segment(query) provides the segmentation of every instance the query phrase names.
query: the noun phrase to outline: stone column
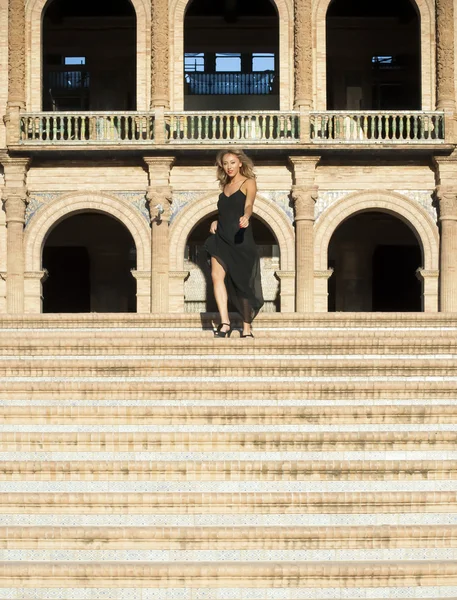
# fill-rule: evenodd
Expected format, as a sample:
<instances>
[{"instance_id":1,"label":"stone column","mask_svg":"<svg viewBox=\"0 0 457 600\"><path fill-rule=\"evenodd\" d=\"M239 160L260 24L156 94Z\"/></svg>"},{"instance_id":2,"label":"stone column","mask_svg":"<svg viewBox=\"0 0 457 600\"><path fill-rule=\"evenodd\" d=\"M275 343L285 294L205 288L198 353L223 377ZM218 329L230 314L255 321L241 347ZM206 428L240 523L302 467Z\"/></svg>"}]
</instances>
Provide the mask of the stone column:
<instances>
[{"instance_id":1,"label":"stone column","mask_svg":"<svg viewBox=\"0 0 457 600\"><path fill-rule=\"evenodd\" d=\"M450 112L454 112L455 108L455 84L454 61L454 0L436 0L436 56L437 78L437 109Z\"/></svg>"},{"instance_id":2,"label":"stone column","mask_svg":"<svg viewBox=\"0 0 457 600\"><path fill-rule=\"evenodd\" d=\"M25 109L25 53L25 4L24 0L9 0L8 5L8 94L7 111L5 117L7 136L7 145L12 145L19 142L19 130L20 110Z\"/></svg>"},{"instance_id":3,"label":"stone column","mask_svg":"<svg viewBox=\"0 0 457 600\"><path fill-rule=\"evenodd\" d=\"M173 157L147 157L143 159L148 166L149 182L146 197L148 202L151 220L151 313L169 313L169 223L171 216L172 192L169 182L171 168L174 161Z\"/></svg>"},{"instance_id":4,"label":"stone column","mask_svg":"<svg viewBox=\"0 0 457 600\"><path fill-rule=\"evenodd\" d=\"M7 237L7 255L6 308L8 313L24 313L24 247L23 242L26 204L27 200L26 176L29 163L29 158L15 158L3 157L1 161L4 167L5 185L2 191L2 197L6 217Z\"/></svg>"},{"instance_id":5,"label":"stone column","mask_svg":"<svg viewBox=\"0 0 457 600\"><path fill-rule=\"evenodd\" d=\"M169 27L168 19L169 17L168 0L152 0L151 7L152 12L151 17L151 110L154 110L155 114L154 138L156 143L165 143L165 119L164 112L169 106Z\"/></svg>"},{"instance_id":6,"label":"stone column","mask_svg":"<svg viewBox=\"0 0 457 600\"><path fill-rule=\"evenodd\" d=\"M314 214L315 202L317 198L317 187L307 188L298 186L294 186L292 192L292 197L294 202L295 218L296 254L296 312L305 313L314 311Z\"/></svg>"},{"instance_id":7,"label":"stone column","mask_svg":"<svg viewBox=\"0 0 457 600\"><path fill-rule=\"evenodd\" d=\"M457 187L447 187L443 185L437 186L436 195L439 201L440 241L440 312L457 312Z\"/></svg>"},{"instance_id":8,"label":"stone column","mask_svg":"<svg viewBox=\"0 0 457 600\"><path fill-rule=\"evenodd\" d=\"M314 212L318 189L315 183L315 170L320 157L312 156L292 156L289 160L293 168L293 179L292 198L294 203L295 221L296 275L296 297L295 308L296 312L314 312Z\"/></svg>"},{"instance_id":9,"label":"stone column","mask_svg":"<svg viewBox=\"0 0 457 600\"><path fill-rule=\"evenodd\" d=\"M294 106L295 110L300 110L300 137L302 142L309 141L309 116L307 113L313 108L313 53L312 30L312 0L294 0L294 69L295 83Z\"/></svg>"}]
</instances>

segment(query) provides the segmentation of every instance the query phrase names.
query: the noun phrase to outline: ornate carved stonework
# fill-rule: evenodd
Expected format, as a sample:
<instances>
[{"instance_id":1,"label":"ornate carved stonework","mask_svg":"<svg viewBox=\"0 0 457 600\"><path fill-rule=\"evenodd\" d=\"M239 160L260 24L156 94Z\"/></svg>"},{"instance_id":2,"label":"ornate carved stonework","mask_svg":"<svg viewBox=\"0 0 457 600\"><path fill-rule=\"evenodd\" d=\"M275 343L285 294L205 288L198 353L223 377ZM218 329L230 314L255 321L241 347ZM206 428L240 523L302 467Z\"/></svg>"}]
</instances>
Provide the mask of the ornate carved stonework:
<instances>
[{"instance_id":1,"label":"ornate carved stonework","mask_svg":"<svg viewBox=\"0 0 457 600\"><path fill-rule=\"evenodd\" d=\"M9 52L8 57L9 62L8 79L8 105L25 106L25 0L9 0L8 7L8 48Z\"/></svg>"},{"instance_id":2,"label":"ornate carved stonework","mask_svg":"<svg viewBox=\"0 0 457 600\"><path fill-rule=\"evenodd\" d=\"M307 187L297 186L293 186L292 191L292 197L294 202L295 216L295 221L307 220L314 221L315 203L318 197L318 190L317 186Z\"/></svg>"},{"instance_id":3,"label":"ornate carved stonework","mask_svg":"<svg viewBox=\"0 0 457 600\"><path fill-rule=\"evenodd\" d=\"M18 223L25 224L25 215L27 200L27 192L26 188L4 188L2 194L2 199L4 203L7 224L14 223Z\"/></svg>"},{"instance_id":4,"label":"ornate carved stonework","mask_svg":"<svg viewBox=\"0 0 457 600\"><path fill-rule=\"evenodd\" d=\"M313 79L312 60L312 21L311 0L294 0L294 61L295 83L295 108L302 106L308 109L312 109L312 83Z\"/></svg>"},{"instance_id":5,"label":"ornate carved stonework","mask_svg":"<svg viewBox=\"0 0 457 600\"><path fill-rule=\"evenodd\" d=\"M152 0L151 41L151 107L161 106L167 107L169 103L169 46L168 33L169 29L168 20L168 0Z\"/></svg>"},{"instance_id":6,"label":"ornate carved stonework","mask_svg":"<svg viewBox=\"0 0 457 600\"><path fill-rule=\"evenodd\" d=\"M162 221L169 222L172 214L172 191L170 187L149 187L147 190L146 196L149 206L151 221L159 222Z\"/></svg>"},{"instance_id":7,"label":"ornate carved stonework","mask_svg":"<svg viewBox=\"0 0 457 600\"><path fill-rule=\"evenodd\" d=\"M455 106L454 40L454 0L436 0L436 53L437 75L437 108L441 109L454 110Z\"/></svg>"},{"instance_id":8,"label":"ornate carved stonework","mask_svg":"<svg viewBox=\"0 0 457 600\"><path fill-rule=\"evenodd\" d=\"M446 219L457 220L457 188L449 187L440 185L436 189L436 196L438 200L439 204L439 214L440 220Z\"/></svg>"}]
</instances>

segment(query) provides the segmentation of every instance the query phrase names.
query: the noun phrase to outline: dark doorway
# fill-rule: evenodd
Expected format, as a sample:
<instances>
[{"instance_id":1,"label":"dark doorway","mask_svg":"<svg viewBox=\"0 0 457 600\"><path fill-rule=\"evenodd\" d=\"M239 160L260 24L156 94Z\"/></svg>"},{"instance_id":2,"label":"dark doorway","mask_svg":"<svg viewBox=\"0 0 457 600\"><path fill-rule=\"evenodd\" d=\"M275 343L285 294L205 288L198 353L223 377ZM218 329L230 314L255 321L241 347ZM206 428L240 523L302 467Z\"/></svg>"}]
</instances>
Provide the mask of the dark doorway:
<instances>
[{"instance_id":1,"label":"dark doorway","mask_svg":"<svg viewBox=\"0 0 457 600\"><path fill-rule=\"evenodd\" d=\"M421 312L421 283L416 276L416 271L421 265L421 252L419 246L378 246L375 250L373 256L373 311L390 312L396 311L403 312Z\"/></svg>"},{"instance_id":2,"label":"dark doorway","mask_svg":"<svg viewBox=\"0 0 457 600\"><path fill-rule=\"evenodd\" d=\"M329 6L326 19L327 39L327 109L332 110L421 110L421 60L420 17L417 7L412 0L385 0L381 1L353 0L333 0Z\"/></svg>"},{"instance_id":3,"label":"dark doorway","mask_svg":"<svg viewBox=\"0 0 457 600\"><path fill-rule=\"evenodd\" d=\"M401 220L391 214L373 211L355 214L342 223L334 233L329 244L328 263L333 270L328 287L328 311L359 312L383 311L390 312L414 312L422 310L422 283L416 278L416 273L423 265L422 250L412 229Z\"/></svg>"},{"instance_id":4,"label":"dark doorway","mask_svg":"<svg viewBox=\"0 0 457 600\"><path fill-rule=\"evenodd\" d=\"M184 110L279 110L279 20L275 4L270 0L238 0L232 1L194 0L189 3L186 13L184 25Z\"/></svg>"},{"instance_id":5,"label":"dark doorway","mask_svg":"<svg viewBox=\"0 0 457 600\"><path fill-rule=\"evenodd\" d=\"M49 313L61 312L74 313L90 312L90 261L87 248L83 247L45 247L43 251L43 268L48 271L49 276L43 285L43 313Z\"/></svg>"},{"instance_id":6,"label":"dark doorway","mask_svg":"<svg viewBox=\"0 0 457 600\"><path fill-rule=\"evenodd\" d=\"M136 15L130 0L53 0L45 8L43 19L43 76L42 105L44 111L115 111L136 110L136 63L137 59L136 38Z\"/></svg>"},{"instance_id":7,"label":"dark doorway","mask_svg":"<svg viewBox=\"0 0 457 600\"><path fill-rule=\"evenodd\" d=\"M43 249L43 268L47 270L48 276L43 285L43 312L48 313L99 312L136 312L136 281L131 272L136 269L136 250L133 238L125 226L111 216L95 213L81 213L68 217L60 223L50 232Z\"/></svg>"}]
</instances>

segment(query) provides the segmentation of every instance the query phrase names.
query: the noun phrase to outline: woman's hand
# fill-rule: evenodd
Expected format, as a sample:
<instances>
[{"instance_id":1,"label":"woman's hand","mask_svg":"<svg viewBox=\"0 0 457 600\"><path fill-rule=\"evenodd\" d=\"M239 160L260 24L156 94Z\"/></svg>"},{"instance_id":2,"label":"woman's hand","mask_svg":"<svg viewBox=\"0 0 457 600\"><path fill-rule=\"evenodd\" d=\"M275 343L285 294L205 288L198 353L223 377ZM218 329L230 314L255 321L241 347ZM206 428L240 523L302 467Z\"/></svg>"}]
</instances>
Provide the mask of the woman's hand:
<instances>
[{"instance_id":1,"label":"woman's hand","mask_svg":"<svg viewBox=\"0 0 457 600\"><path fill-rule=\"evenodd\" d=\"M244 215L240 218L239 222L240 228L247 228L249 225L249 218L245 215Z\"/></svg>"},{"instance_id":2,"label":"woman's hand","mask_svg":"<svg viewBox=\"0 0 457 600\"><path fill-rule=\"evenodd\" d=\"M210 232L211 234L215 234L217 229L217 224L218 224L217 220L215 221L213 221L210 226Z\"/></svg>"}]
</instances>

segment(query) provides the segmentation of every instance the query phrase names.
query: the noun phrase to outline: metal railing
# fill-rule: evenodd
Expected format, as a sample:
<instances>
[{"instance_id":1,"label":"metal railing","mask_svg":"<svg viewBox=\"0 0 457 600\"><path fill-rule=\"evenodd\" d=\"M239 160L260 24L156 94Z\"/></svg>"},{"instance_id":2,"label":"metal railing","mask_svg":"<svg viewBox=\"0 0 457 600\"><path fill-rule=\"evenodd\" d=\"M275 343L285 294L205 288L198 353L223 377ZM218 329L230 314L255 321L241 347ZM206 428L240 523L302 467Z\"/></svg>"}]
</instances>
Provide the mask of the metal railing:
<instances>
[{"instance_id":1,"label":"metal railing","mask_svg":"<svg viewBox=\"0 0 457 600\"><path fill-rule=\"evenodd\" d=\"M279 111L243 112L239 111L214 113L215 112L171 112L165 113L166 125L166 138L171 143L196 143L200 142L223 143L229 141L238 141L246 143L298 143L300 134L299 121L300 112L296 111L283 112Z\"/></svg>"},{"instance_id":2,"label":"metal railing","mask_svg":"<svg viewBox=\"0 0 457 600\"><path fill-rule=\"evenodd\" d=\"M311 141L317 143L326 142L356 144L364 143L368 144L379 143L410 143L439 142L445 140L445 126L444 113L440 112L410 111L398 111L394 112L380 111L324 111L310 113L310 135Z\"/></svg>"},{"instance_id":3,"label":"metal railing","mask_svg":"<svg viewBox=\"0 0 457 600\"><path fill-rule=\"evenodd\" d=\"M268 95L280 93L277 88L279 82L278 75L272 72L243 73L229 72L208 73L200 72L187 72L185 75L185 94L190 95Z\"/></svg>"},{"instance_id":4,"label":"metal railing","mask_svg":"<svg viewBox=\"0 0 457 600\"><path fill-rule=\"evenodd\" d=\"M105 112L42 112L38 113L25 113L20 116L20 144L82 144L151 143L154 139L154 113L125 112L121 113Z\"/></svg>"}]
</instances>

